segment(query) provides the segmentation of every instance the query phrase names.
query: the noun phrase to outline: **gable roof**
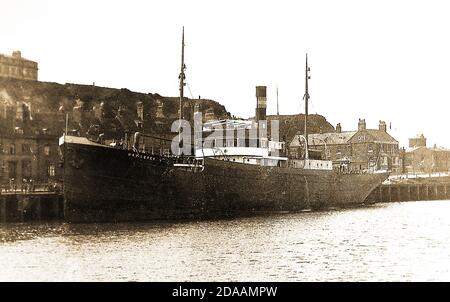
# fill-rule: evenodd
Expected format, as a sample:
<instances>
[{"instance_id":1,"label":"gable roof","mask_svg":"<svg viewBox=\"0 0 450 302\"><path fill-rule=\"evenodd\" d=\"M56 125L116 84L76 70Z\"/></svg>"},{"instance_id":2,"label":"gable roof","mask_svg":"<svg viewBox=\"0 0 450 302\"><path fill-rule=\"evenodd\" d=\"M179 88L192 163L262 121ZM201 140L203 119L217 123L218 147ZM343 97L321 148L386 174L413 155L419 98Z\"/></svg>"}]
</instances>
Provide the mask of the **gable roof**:
<instances>
[{"instance_id":1,"label":"gable roof","mask_svg":"<svg viewBox=\"0 0 450 302\"><path fill-rule=\"evenodd\" d=\"M393 137L386 132L382 130L374 129L366 129L359 131L347 131L339 133L334 132L326 133L317 133L308 135L308 145L312 146L317 145L323 145L324 143L328 145L333 145L346 144L350 143L351 139L358 133L367 133L373 138L373 142L390 143L399 143ZM296 147L300 146L299 136L302 134L296 134L290 144L289 143L290 147Z\"/></svg>"},{"instance_id":2,"label":"gable roof","mask_svg":"<svg viewBox=\"0 0 450 302\"><path fill-rule=\"evenodd\" d=\"M385 143L387 142L394 143L398 143L398 141L394 139L391 135L386 132L382 130L372 129L367 129L364 131L366 131L374 138L375 142L381 142Z\"/></svg>"},{"instance_id":3,"label":"gable roof","mask_svg":"<svg viewBox=\"0 0 450 302\"><path fill-rule=\"evenodd\" d=\"M320 145L324 142L327 144L346 144L354 135L358 131L345 131L347 132L335 133L334 133L312 134L308 135L308 144L311 145Z\"/></svg>"},{"instance_id":4,"label":"gable roof","mask_svg":"<svg viewBox=\"0 0 450 302\"><path fill-rule=\"evenodd\" d=\"M347 132L336 133L334 132L324 133L308 134L308 145L312 146L316 145L320 145L327 144L346 144L350 139L358 131L345 131ZM296 147L300 146L300 142L299 138L300 134L295 135L290 144L290 147Z\"/></svg>"}]
</instances>

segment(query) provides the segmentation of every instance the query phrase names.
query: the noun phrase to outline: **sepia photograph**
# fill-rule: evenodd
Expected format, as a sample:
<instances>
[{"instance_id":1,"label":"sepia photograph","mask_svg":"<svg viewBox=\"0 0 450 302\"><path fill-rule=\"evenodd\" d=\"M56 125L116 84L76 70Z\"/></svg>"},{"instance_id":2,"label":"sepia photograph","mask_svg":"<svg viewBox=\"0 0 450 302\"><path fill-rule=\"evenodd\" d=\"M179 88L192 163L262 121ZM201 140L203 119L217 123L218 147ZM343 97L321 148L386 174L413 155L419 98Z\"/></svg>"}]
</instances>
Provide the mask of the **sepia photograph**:
<instances>
[{"instance_id":1,"label":"sepia photograph","mask_svg":"<svg viewBox=\"0 0 450 302\"><path fill-rule=\"evenodd\" d=\"M148 1L134 0L1 0L0 21L0 282L113 282L166 283L166 296L205 299L221 296L269 297L282 295L282 284L340 282L450 282L450 83L449 5L444 1L393 1L187 0Z\"/></svg>"}]
</instances>

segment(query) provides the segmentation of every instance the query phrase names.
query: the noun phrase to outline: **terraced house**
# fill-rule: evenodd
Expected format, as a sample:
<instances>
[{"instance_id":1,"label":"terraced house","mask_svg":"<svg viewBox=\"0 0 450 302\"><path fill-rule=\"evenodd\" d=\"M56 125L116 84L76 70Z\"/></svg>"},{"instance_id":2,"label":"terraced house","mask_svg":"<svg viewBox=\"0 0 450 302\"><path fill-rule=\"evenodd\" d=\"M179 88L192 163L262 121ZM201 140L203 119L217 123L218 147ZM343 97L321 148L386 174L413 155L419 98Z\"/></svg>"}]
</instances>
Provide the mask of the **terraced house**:
<instances>
[{"instance_id":1,"label":"terraced house","mask_svg":"<svg viewBox=\"0 0 450 302\"><path fill-rule=\"evenodd\" d=\"M22 102L10 104L0 100L0 185L14 185L18 187L25 183L29 183L30 180L36 184L45 183L54 183L61 176L59 162L61 161L58 146L58 136L48 133L48 129L40 129L35 126L31 117L30 109L26 102Z\"/></svg>"},{"instance_id":2,"label":"terraced house","mask_svg":"<svg viewBox=\"0 0 450 302\"><path fill-rule=\"evenodd\" d=\"M388 170L395 172L402 172L402 159L400 155L399 144L387 131L386 123L380 120L378 129L367 129L365 119L360 119L358 123L358 130L352 131L342 131L341 124L337 124L335 132L308 134L308 144L311 149L316 150L321 154L323 159L333 160L333 168L349 171L365 171ZM290 143L289 148L290 155L294 157L299 155L302 149L302 143L301 134L297 134Z\"/></svg>"}]
</instances>

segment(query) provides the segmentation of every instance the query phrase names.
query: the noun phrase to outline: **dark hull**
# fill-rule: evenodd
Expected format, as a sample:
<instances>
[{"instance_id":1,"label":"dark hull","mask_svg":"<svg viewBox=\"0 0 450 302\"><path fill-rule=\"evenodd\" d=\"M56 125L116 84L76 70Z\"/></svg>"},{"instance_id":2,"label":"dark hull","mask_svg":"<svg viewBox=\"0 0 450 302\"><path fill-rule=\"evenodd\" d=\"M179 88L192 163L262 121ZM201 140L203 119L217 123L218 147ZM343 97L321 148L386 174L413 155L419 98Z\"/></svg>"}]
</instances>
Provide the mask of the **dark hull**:
<instances>
[{"instance_id":1,"label":"dark hull","mask_svg":"<svg viewBox=\"0 0 450 302\"><path fill-rule=\"evenodd\" d=\"M162 162L157 158L148 158L148 155L138 154L131 151L76 143L65 143L61 146L64 156L64 178L65 220L73 222L124 221L221 217L285 211L295 211L333 207L341 207L362 204L371 191L387 178L387 174L340 174L333 171L309 170L290 168L267 167L210 159L206 159L204 170L176 167Z\"/></svg>"}]
</instances>

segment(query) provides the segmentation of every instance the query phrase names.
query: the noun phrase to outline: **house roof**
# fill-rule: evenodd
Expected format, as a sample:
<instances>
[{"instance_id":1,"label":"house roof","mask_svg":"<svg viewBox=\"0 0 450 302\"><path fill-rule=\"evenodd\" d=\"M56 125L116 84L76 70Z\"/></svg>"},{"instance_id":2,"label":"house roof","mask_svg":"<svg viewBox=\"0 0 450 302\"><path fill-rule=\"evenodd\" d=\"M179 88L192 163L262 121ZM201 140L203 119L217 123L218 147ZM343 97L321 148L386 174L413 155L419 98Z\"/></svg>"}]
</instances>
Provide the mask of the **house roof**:
<instances>
[{"instance_id":1,"label":"house roof","mask_svg":"<svg viewBox=\"0 0 450 302\"><path fill-rule=\"evenodd\" d=\"M392 143L399 143L393 137L386 132L381 130L375 129L367 129L359 131L347 131L339 133L335 132L325 133L317 133L308 135L308 143L310 146L319 145L327 144L331 145L333 144L337 145L342 144L348 144L350 141L357 133L362 132L368 133L373 138L373 142ZM301 134L297 134L293 139L290 144L291 147L295 147L300 145L299 138Z\"/></svg>"},{"instance_id":2,"label":"house roof","mask_svg":"<svg viewBox=\"0 0 450 302\"><path fill-rule=\"evenodd\" d=\"M450 152L450 149L449 149L442 147L436 146L438 147L430 147L421 146L417 147L413 147L409 148L406 149L406 153L412 153L418 151L423 151L440 152Z\"/></svg>"},{"instance_id":3,"label":"house roof","mask_svg":"<svg viewBox=\"0 0 450 302\"><path fill-rule=\"evenodd\" d=\"M345 144L358 132L356 131L345 131L347 132L335 133L334 133L312 134L308 135L308 144L311 145L322 145L324 141L327 144Z\"/></svg>"},{"instance_id":4,"label":"house roof","mask_svg":"<svg viewBox=\"0 0 450 302\"><path fill-rule=\"evenodd\" d=\"M381 130L373 129L367 129L364 131L366 131L372 136L373 136L376 142L384 142L397 143L398 141L396 140L389 134L385 131Z\"/></svg>"}]
</instances>

